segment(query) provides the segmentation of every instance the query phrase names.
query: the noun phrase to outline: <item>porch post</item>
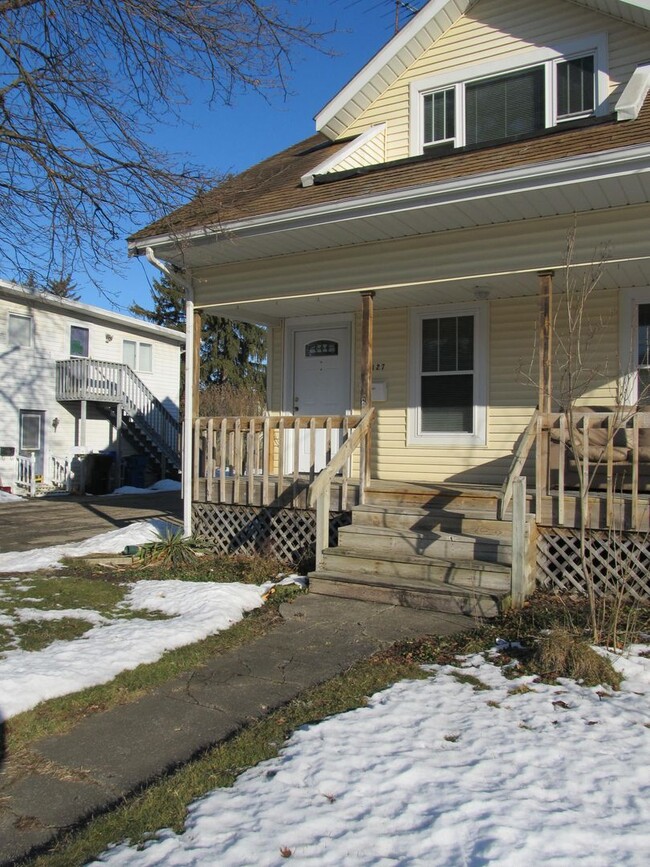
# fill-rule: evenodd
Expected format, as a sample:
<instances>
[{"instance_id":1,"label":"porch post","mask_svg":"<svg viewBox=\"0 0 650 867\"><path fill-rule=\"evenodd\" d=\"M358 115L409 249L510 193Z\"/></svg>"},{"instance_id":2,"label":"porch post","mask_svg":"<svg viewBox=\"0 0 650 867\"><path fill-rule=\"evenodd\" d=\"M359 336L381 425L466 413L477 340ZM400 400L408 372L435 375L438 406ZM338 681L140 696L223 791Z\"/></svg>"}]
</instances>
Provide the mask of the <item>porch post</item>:
<instances>
[{"instance_id":1,"label":"porch post","mask_svg":"<svg viewBox=\"0 0 650 867\"><path fill-rule=\"evenodd\" d=\"M182 477L184 536L189 537L192 533L192 479L194 431L194 392L195 342L194 295L192 285L185 283L185 310L186 332L185 355L185 390L183 436Z\"/></svg>"},{"instance_id":2,"label":"porch post","mask_svg":"<svg viewBox=\"0 0 650 867\"><path fill-rule=\"evenodd\" d=\"M540 307L538 333L539 379L539 385L538 404L540 413L545 414L550 413L552 408L551 396L552 392L552 295L554 270L539 272Z\"/></svg>"},{"instance_id":3,"label":"porch post","mask_svg":"<svg viewBox=\"0 0 650 867\"><path fill-rule=\"evenodd\" d=\"M362 411L368 409L372 404L372 375L373 353L373 323L374 301L375 291L361 292L362 302L361 371L360 404Z\"/></svg>"},{"instance_id":4,"label":"porch post","mask_svg":"<svg viewBox=\"0 0 650 867\"><path fill-rule=\"evenodd\" d=\"M200 309L194 310L193 323L193 331L194 329L193 340L194 344L193 349L194 356L193 361L194 370L193 383L192 412L193 420L199 416L199 406L200 392L199 388L200 378L200 353L203 311Z\"/></svg>"}]
</instances>

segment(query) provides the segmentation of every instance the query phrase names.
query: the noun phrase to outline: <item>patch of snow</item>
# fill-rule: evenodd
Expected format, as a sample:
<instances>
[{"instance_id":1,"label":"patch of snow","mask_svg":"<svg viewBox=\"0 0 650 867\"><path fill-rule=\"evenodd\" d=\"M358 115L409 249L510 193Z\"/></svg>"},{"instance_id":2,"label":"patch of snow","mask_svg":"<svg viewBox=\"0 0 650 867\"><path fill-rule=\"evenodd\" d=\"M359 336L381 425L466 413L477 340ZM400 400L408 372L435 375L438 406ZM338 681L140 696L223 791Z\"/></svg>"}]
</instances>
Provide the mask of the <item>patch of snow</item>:
<instances>
[{"instance_id":1,"label":"patch of snow","mask_svg":"<svg viewBox=\"0 0 650 867\"><path fill-rule=\"evenodd\" d=\"M97 622L85 635L72 641L56 641L40 651L9 650L0 656L0 717L5 719L33 707L41 701L109 681L119 673L159 659L165 651L195 642L225 629L240 619L244 613L263 604L263 595L271 585L254 585L152 580L135 583L122 604L125 609L160 612L170 619L150 620L139 618L109 620L97 614ZM90 612L84 610L78 613L88 620Z\"/></svg>"},{"instance_id":2,"label":"patch of snow","mask_svg":"<svg viewBox=\"0 0 650 867\"><path fill-rule=\"evenodd\" d=\"M23 499L19 496L15 495L5 491L0 491L0 503L6 502L10 502L19 501Z\"/></svg>"},{"instance_id":3,"label":"patch of snow","mask_svg":"<svg viewBox=\"0 0 650 867\"><path fill-rule=\"evenodd\" d=\"M142 488L131 486L122 486L116 489L110 494L101 496L108 496L132 494L147 494L168 491L180 491L182 486L180 481L166 479L157 482L147 488Z\"/></svg>"},{"instance_id":4,"label":"patch of snow","mask_svg":"<svg viewBox=\"0 0 650 867\"><path fill-rule=\"evenodd\" d=\"M110 622L107 618L95 611L90 609L55 609L47 610L31 608L20 608L15 611L16 616L21 622L42 621L54 621L66 618L79 619L97 624Z\"/></svg>"},{"instance_id":5,"label":"patch of snow","mask_svg":"<svg viewBox=\"0 0 650 867\"><path fill-rule=\"evenodd\" d=\"M147 521L135 522L125 527L104 533L79 542L65 544L27 551L0 553L0 572L27 572L47 568L60 568L62 558L81 556L95 553L106 554L118 554L128 545L138 545L153 541L158 541L170 527L176 527L161 519L151 519Z\"/></svg>"},{"instance_id":6,"label":"patch of snow","mask_svg":"<svg viewBox=\"0 0 650 867\"><path fill-rule=\"evenodd\" d=\"M320 867L382 865L435 865L449 867L568 865L645 867L650 862L649 733L650 691L644 677L637 680L633 669L627 691L605 693L566 681L560 687L534 683L530 677L507 680L501 669L477 655L453 665L431 666L428 681L404 681L372 697L367 706L297 730L277 757L245 772L231 788L218 789L191 805L184 834L163 829L139 851L123 843L105 852L96 864L124 867L203 865L270 867L282 863L281 851ZM489 689L479 691L457 679L459 670L479 678ZM512 692L520 685L531 692Z\"/></svg>"}]
</instances>

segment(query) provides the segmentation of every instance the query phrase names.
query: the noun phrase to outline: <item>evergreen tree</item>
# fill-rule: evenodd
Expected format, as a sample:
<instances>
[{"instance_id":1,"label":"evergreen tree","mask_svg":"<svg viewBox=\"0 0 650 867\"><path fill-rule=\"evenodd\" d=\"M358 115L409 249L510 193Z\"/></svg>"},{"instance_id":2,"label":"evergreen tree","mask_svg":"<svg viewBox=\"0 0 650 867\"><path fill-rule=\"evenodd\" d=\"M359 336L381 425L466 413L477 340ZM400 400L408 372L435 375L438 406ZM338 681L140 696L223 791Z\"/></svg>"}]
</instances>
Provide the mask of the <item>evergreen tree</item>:
<instances>
[{"instance_id":1,"label":"evergreen tree","mask_svg":"<svg viewBox=\"0 0 650 867\"><path fill-rule=\"evenodd\" d=\"M265 328L203 313L202 318L200 360L200 385L202 389L212 386L227 386L230 391L244 390L264 395L265 390L266 368ZM180 330L185 330L184 293L166 278L154 281L152 289L153 309L147 309L137 304L131 305L131 312L156 324Z\"/></svg>"},{"instance_id":2,"label":"evergreen tree","mask_svg":"<svg viewBox=\"0 0 650 867\"><path fill-rule=\"evenodd\" d=\"M76 301L80 301L80 295L75 291L77 287L72 278L70 273L65 276L61 275L59 279L52 279L48 280L45 286L45 291L60 298Z\"/></svg>"}]
</instances>

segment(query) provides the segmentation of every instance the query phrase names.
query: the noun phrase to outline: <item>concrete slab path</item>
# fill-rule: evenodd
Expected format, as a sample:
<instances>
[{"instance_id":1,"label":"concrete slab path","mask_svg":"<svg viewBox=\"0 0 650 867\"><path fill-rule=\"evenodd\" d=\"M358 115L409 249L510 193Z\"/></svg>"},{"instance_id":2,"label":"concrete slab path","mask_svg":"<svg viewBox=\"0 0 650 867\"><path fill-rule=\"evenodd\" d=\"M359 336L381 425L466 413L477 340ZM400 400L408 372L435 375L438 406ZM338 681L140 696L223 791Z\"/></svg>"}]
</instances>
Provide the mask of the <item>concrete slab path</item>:
<instances>
[{"instance_id":1,"label":"concrete slab path","mask_svg":"<svg viewBox=\"0 0 650 867\"><path fill-rule=\"evenodd\" d=\"M217 657L204 666L175 679L133 703L87 717L69 733L39 741L32 750L41 761L21 778L12 777L6 768L0 771L0 864L8 865L48 844L67 829L117 805L125 796L138 790L299 695L303 691L348 669L353 663L401 639L426 634L450 634L474 625L470 618L312 595L307 595L281 607L283 618L275 629L246 646Z\"/></svg>"},{"instance_id":2,"label":"concrete slab path","mask_svg":"<svg viewBox=\"0 0 650 867\"><path fill-rule=\"evenodd\" d=\"M21 551L78 541L125 526L132 522L154 518L163 518L177 522L182 522L182 503L179 492L162 492L158 493L113 496L69 496L37 498L0 503L0 552Z\"/></svg>"}]
</instances>

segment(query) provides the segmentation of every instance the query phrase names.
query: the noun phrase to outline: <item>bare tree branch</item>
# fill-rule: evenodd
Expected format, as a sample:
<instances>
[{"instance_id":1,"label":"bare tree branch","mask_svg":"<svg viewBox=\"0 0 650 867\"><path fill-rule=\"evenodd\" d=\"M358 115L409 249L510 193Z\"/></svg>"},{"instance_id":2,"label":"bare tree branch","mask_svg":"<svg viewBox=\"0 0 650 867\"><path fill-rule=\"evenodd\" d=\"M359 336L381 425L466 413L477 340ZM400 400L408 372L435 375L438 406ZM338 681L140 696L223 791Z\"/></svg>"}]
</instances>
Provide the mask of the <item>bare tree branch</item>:
<instances>
[{"instance_id":1,"label":"bare tree branch","mask_svg":"<svg viewBox=\"0 0 650 867\"><path fill-rule=\"evenodd\" d=\"M0 258L3 271L13 270L19 276L33 270L43 282L53 270L60 275L63 261L68 272L82 266L90 270L106 264L109 243L134 226L160 217L215 181L207 172L169 157L151 144L156 127L163 122L177 122L192 80L209 84L209 102L227 102L243 88L266 92L271 88L284 89L292 48L297 44L315 46L319 38L308 23L296 22L286 16L289 4L283 0L281 8L255 0L37 0L0 0Z\"/></svg>"}]
</instances>

